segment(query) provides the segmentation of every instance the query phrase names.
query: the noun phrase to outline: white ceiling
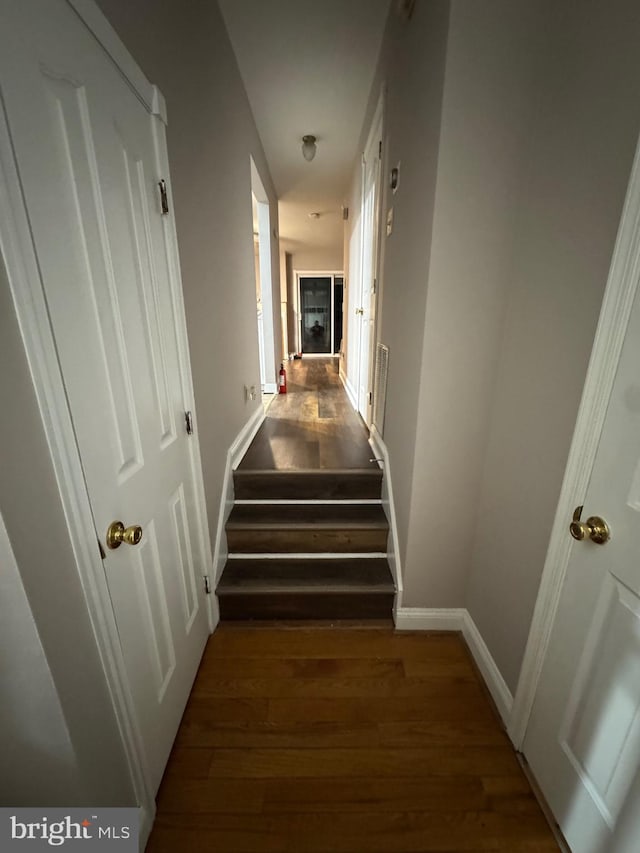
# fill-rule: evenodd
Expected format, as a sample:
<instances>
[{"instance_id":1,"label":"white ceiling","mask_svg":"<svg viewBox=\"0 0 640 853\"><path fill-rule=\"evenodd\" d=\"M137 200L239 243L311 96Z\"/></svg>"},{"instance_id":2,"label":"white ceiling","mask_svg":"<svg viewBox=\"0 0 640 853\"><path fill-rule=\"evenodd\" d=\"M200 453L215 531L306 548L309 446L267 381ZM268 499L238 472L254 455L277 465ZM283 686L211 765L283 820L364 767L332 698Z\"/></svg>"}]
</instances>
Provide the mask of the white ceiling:
<instances>
[{"instance_id":1,"label":"white ceiling","mask_svg":"<svg viewBox=\"0 0 640 853\"><path fill-rule=\"evenodd\" d=\"M355 160L358 139L374 74L390 0L219 0L279 199L280 237L287 251L342 250L343 229L341 209ZM317 154L311 164L303 160L300 140L305 133L317 136ZM321 213L318 219L308 218L311 212Z\"/></svg>"}]
</instances>

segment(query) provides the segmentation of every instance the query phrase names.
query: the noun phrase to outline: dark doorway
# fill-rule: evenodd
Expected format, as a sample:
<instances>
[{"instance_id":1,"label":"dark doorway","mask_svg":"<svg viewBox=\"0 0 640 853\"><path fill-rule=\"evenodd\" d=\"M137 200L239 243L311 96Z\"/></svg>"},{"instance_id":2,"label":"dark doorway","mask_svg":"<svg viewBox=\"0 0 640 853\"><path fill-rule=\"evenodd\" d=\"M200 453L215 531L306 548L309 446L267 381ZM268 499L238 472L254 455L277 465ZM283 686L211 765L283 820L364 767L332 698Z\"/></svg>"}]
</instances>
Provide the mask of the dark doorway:
<instances>
[{"instance_id":1,"label":"dark doorway","mask_svg":"<svg viewBox=\"0 0 640 853\"><path fill-rule=\"evenodd\" d=\"M313 276L307 275L299 276L300 320L300 339L301 351L308 354L331 355L340 352L343 328L343 300L344 280L342 276L327 274Z\"/></svg>"}]
</instances>

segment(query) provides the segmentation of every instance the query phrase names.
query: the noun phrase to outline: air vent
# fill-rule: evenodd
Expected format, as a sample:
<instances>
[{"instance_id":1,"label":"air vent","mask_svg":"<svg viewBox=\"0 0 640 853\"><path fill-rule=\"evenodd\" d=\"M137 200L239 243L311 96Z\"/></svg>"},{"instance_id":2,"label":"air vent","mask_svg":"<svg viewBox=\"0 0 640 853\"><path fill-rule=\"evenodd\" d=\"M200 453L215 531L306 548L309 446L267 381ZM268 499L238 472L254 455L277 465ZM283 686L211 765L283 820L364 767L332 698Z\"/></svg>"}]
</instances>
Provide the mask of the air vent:
<instances>
[{"instance_id":1,"label":"air vent","mask_svg":"<svg viewBox=\"0 0 640 853\"><path fill-rule=\"evenodd\" d=\"M376 351L374 381L374 393L373 422L379 434L384 436L384 426L388 369L389 350L387 346L379 342L376 347Z\"/></svg>"}]
</instances>

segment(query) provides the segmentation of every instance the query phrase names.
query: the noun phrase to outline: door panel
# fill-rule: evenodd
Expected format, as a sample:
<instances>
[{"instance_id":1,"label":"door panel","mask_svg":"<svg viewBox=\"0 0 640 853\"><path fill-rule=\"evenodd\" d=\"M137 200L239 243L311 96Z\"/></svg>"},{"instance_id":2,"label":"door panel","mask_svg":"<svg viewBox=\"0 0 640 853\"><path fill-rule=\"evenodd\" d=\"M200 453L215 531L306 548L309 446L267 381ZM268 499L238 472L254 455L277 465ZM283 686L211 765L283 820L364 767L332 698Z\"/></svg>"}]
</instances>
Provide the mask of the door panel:
<instances>
[{"instance_id":1,"label":"door panel","mask_svg":"<svg viewBox=\"0 0 640 853\"><path fill-rule=\"evenodd\" d=\"M183 425L187 392L183 385L176 327L183 320L175 301L177 283L172 280L171 248L159 204L156 184L163 177L157 158L164 158L156 122L65 0L15 0L4 4L0 29L0 72L1 88L50 317L98 535L104 544L107 527L114 519L143 526L142 543L106 552L105 571L143 741L150 784L155 790L160 780L209 631L201 576L207 573L203 535L197 520L193 454Z\"/></svg>"},{"instance_id":2,"label":"door panel","mask_svg":"<svg viewBox=\"0 0 640 853\"><path fill-rule=\"evenodd\" d=\"M587 539L574 542L560 602L523 747L524 752L572 849L577 853L607 853L617 849L617 825L640 769L640 506L637 487L640 458L640 301L636 294L581 517L602 515L611 528L611 540L602 546ZM634 841L640 850L640 835Z\"/></svg>"}]
</instances>

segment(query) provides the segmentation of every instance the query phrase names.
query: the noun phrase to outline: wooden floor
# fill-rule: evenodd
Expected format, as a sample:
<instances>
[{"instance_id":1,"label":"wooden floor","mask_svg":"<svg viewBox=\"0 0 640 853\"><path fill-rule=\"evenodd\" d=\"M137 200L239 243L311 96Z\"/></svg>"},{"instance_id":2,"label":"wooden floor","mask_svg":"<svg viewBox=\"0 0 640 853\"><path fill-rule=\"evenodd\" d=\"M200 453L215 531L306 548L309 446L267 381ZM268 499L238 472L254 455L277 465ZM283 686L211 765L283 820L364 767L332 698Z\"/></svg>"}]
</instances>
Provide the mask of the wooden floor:
<instances>
[{"instance_id":1,"label":"wooden floor","mask_svg":"<svg viewBox=\"0 0 640 853\"><path fill-rule=\"evenodd\" d=\"M277 396L269 408L266 418L240 465L238 470L377 468L376 462L370 462L372 454L368 441L368 434L363 422L349 401L338 374L339 366L338 358L309 358L286 362L288 393Z\"/></svg>"},{"instance_id":2,"label":"wooden floor","mask_svg":"<svg viewBox=\"0 0 640 853\"><path fill-rule=\"evenodd\" d=\"M463 640L456 634L397 633L390 628L250 628L223 626L210 639L158 797L158 814L148 850L229 853L271 851L350 851L357 853L428 851L555 851L559 849L478 678Z\"/></svg>"}]
</instances>

